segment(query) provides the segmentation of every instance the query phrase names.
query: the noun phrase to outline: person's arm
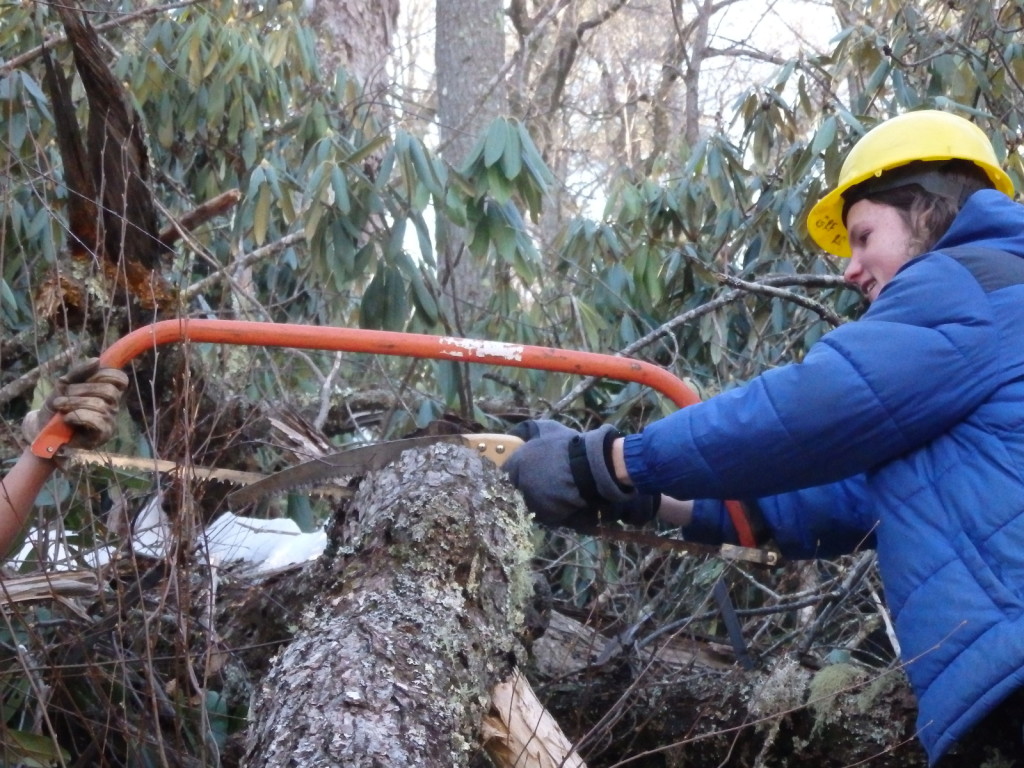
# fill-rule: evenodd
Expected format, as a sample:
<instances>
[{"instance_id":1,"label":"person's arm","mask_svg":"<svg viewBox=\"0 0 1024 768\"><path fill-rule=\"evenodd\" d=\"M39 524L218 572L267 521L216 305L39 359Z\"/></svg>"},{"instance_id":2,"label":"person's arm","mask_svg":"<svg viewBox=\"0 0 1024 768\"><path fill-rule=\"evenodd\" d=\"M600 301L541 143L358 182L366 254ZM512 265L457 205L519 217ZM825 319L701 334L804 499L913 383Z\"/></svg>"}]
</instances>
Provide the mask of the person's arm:
<instances>
[{"instance_id":1,"label":"person's arm","mask_svg":"<svg viewBox=\"0 0 1024 768\"><path fill-rule=\"evenodd\" d=\"M55 382L54 390L42 408L27 415L23 423L23 435L31 443L45 424L56 414L61 414L74 433L69 444L76 447L94 448L109 440L113 433L120 400L129 379L121 370L100 367L98 359L91 359L77 365ZM38 458L27 447L12 469L0 479L0 557L9 554L23 534L36 498L57 467L52 459Z\"/></svg>"},{"instance_id":2,"label":"person's arm","mask_svg":"<svg viewBox=\"0 0 1024 768\"><path fill-rule=\"evenodd\" d=\"M676 499L662 494L658 509L657 516L660 521L672 526L685 527L691 524L694 511L694 501Z\"/></svg>"},{"instance_id":3,"label":"person's arm","mask_svg":"<svg viewBox=\"0 0 1024 768\"><path fill-rule=\"evenodd\" d=\"M619 437L613 441L611 449L611 462L614 475L617 481L624 486L632 486L633 484L626 465L624 453L624 437Z\"/></svg>"},{"instance_id":4,"label":"person's arm","mask_svg":"<svg viewBox=\"0 0 1024 768\"><path fill-rule=\"evenodd\" d=\"M541 419L544 429L508 458L504 469L540 523L556 524L583 509L664 495L680 499L757 499L828 484L857 475L914 450L954 427L994 393L1004 378L999 326L985 290L958 261L938 252L911 262L890 282L862 320L844 325L819 339L801 362L770 370L747 383L648 424L641 433L621 437L609 424L583 433Z\"/></svg>"},{"instance_id":5,"label":"person's arm","mask_svg":"<svg viewBox=\"0 0 1024 768\"><path fill-rule=\"evenodd\" d=\"M13 467L4 477L0 478L0 558L8 555L23 534L35 500L56 467L52 460L36 457L30 450L26 449Z\"/></svg>"},{"instance_id":6,"label":"person's arm","mask_svg":"<svg viewBox=\"0 0 1024 768\"><path fill-rule=\"evenodd\" d=\"M869 497L866 475L861 474L833 483L747 501L746 505L755 507L767 537L784 556L790 559L832 557L874 547L877 512ZM700 499L689 504L688 518L681 528L685 539L709 544L738 543L738 536L724 502L716 499Z\"/></svg>"},{"instance_id":7,"label":"person's arm","mask_svg":"<svg viewBox=\"0 0 1024 768\"><path fill-rule=\"evenodd\" d=\"M958 262L941 254L932 254L896 275L862 320L840 326L815 344L802 362L774 369L741 386L682 409L613 444L612 462L616 480L642 493L665 493L678 498L757 498L834 482L863 472L919 448L953 427L985 401L1002 383L1000 332L984 290Z\"/></svg>"}]
</instances>

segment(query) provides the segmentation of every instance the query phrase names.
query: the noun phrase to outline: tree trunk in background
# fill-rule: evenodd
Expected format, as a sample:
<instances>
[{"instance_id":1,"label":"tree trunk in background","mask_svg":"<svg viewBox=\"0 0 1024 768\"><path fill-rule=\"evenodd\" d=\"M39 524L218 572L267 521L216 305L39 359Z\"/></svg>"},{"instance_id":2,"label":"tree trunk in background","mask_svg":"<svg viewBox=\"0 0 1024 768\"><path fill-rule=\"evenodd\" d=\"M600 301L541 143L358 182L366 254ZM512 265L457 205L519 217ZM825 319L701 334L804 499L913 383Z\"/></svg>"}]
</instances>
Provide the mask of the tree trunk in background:
<instances>
[{"instance_id":1,"label":"tree trunk in background","mask_svg":"<svg viewBox=\"0 0 1024 768\"><path fill-rule=\"evenodd\" d=\"M507 113L507 95L499 74L505 62L504 14L502 0L438 0L436 7L435 59L438 102L438 120L441 155L451 166L460 167L478 139L494 119ZM480 264L476 263L467 248L463 231L438 219L438 246L445 305L454 333L462 335L479 315L490 290Z\"/></svg>"},{"instance_id":2,"label":"tree trunk in background","mask_svg":"<svg viewBox=\"0 0 1024 768\"><path fill-rule=\"evenodd\" d=\"M367 97L383 105L383 97L389 86L389 75L386 67L391 50L399 8L399 0L304 0L303 5L308 13L308 22L317 32L317 48L323 73L330 80L338 68L343 68L363 86Z\"/></svg>"},{"instance_id":3,"label":"tree trunk in background","mask_svg":"<svg viewBox=\"0 0 1024 768\"><path fill-rule=\"evenodd\" d=\"M441 444L428 450L406 452L398 462L364 480L346 514L337 517L330 532L332 545L310 576L320 588L303 615L294 639L277 655L255 698L247 749L247 766L466 766L481 743L481 728L493 686L510 677L523 652L519 637L532 596L530 527L519 502L512 499L502 474L466 449Z\"/></svg>"}]
</instances>

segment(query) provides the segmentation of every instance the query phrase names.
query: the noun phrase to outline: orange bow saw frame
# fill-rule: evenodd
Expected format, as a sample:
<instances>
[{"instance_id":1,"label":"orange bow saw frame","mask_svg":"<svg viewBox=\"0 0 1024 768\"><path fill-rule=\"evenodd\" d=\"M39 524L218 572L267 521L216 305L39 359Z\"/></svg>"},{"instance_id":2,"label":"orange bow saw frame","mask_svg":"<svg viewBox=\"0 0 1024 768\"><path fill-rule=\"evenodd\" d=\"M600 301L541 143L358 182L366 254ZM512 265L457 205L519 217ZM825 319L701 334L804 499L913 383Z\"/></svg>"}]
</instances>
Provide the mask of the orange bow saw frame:
<instances>
[{"instance_id":1,"label":"orange bow saw frame","mask_svg":"<svg viewBox=\"0 0 1024 768\"><path fill-rule=\"evenodd\" d=\"M247 321L196 319L163 320L135 330L112 344L100 356L101 366L121 368L141 354L167 343L186 342L283 347L375 354L488 364L608 378L642 384L662 393L681 408L699 402L699 397L687 384L666 370L650 363L621 356L492 341L398 332ZM72 431L58 414L42 429L30 448L37 457L51 458L71 439ZM737 501L727 501L726 505L742 546L756 547L757 543L745 511Z\"/></svg>"}]
</instances>

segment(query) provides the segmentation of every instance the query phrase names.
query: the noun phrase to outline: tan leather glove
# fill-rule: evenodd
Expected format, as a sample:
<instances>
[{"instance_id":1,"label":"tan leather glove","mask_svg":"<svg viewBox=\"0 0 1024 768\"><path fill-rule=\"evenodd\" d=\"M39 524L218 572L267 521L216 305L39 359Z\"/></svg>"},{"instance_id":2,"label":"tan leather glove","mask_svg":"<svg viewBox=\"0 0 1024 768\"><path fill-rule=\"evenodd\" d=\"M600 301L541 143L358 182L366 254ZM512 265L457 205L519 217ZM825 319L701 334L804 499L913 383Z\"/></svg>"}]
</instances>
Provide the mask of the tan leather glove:
<instances>
[{"instance_id":1,"label":"tan leather glove","mask_svg":"<svg viewBox=\"0 0 1024 768\"><path fill-rule=\"evenodd\" d=\"M56 412L63 415L65 423L74 429L74 435L69 444L74 447L94 448L109 440L113 433L120 400L129 382L127 375L120 369L101 367L98 358L91 358L75 365L65 374L56 380L54 389L41 409L29 413L22 422L22 430L26 439L31 443Z\"/></svg>"}]
</instances>

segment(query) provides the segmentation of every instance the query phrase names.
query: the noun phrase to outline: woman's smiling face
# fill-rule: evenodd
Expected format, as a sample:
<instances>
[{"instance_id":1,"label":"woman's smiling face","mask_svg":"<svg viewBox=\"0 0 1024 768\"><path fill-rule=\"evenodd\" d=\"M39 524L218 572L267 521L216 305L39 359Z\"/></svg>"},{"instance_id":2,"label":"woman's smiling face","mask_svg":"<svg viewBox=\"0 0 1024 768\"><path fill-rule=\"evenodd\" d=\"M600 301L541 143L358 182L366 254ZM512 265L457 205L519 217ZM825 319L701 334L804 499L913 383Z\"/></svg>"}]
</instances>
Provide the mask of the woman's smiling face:
<instances>
[{"instance_id":1,"label":"woman's smiling face","mask_svg":"<svg viewBox=\"0 0 1024 768\"><path fill-rule=\"evenodd\" d=\"M873 301L902 265L915 255L911 249L912 232L904 214L894 207L864 199L853 204L847 213L846 223L851 249L851 260L844 272L844 279L851 285L859 289L868 301Z\"/></svg>"}]
</instances>

